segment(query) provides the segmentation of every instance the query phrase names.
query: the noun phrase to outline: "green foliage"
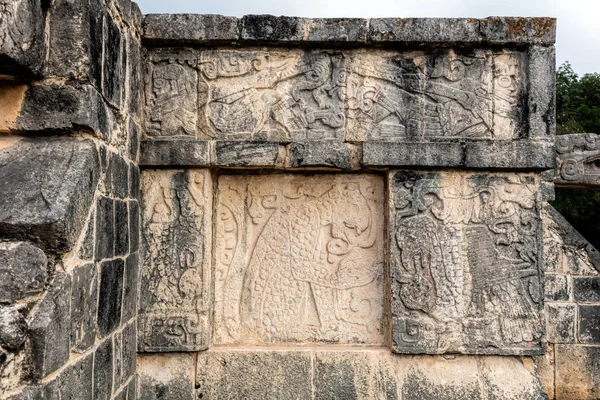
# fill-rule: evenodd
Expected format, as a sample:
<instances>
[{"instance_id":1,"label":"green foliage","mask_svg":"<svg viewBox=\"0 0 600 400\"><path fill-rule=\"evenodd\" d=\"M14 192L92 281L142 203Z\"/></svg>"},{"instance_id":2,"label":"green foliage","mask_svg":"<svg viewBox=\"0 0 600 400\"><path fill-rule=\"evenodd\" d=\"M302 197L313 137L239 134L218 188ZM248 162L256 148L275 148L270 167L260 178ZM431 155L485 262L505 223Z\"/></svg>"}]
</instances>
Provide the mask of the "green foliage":
<instances>
[{"instance_id":1,"label":"green foliage","mask_svg":"<svg viewBox=\"0 0 600 400\"><path fill-rule=\"evenodd\" d=\"M560 66L557 72L557 91L556 95L557 107L557 134L584 133L600 133L600 73L586 74L580 78L573 70L570 64L567 62ZM556 199L552 204L595 248L600 248L600 191L594 191L578 189L556 189Z\"/></svg>"},{"instance_id":2,"label":"green foliage","mask_svg":"<svg viewBox=\"0 0 600 400\"><path fill-rule=\"evenodd\" d=\"M584 133L592 132L595 133L600 133L600 74L597 73L587 74L580 78L573 70L570 64L567 62L560 66L557 72L557 91L556 95L557 107L557 134Z\"/></svg>"}]
</instances>

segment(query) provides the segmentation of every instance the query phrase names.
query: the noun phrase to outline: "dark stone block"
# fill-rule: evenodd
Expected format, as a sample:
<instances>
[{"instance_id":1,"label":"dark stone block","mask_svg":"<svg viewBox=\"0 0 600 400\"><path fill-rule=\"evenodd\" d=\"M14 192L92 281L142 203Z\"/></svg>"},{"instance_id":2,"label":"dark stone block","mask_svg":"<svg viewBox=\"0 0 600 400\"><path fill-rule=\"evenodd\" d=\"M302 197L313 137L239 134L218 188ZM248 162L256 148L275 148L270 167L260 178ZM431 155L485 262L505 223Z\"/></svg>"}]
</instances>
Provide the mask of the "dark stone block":
<instances>
[{"instance_id":1,"label":"dark stone block","mask_svg":"<svg viewBox=\"0 0 600 400\"><path fill-rule=\"evenodd\" d=\"M116 332L113 336L113 392L117 392L117 391L121 384L122 375L123 359L122 349L123 337L122 332Z\"/></svg>"},{"instance_id":2,"label":"dark stone block","mask_svg":"<svg viewBox=\"0 0 600 400\"><path fill-rule=\"evenodd\" d=\"M132 163L129 166L129 182L130 190L129 197L133 199L140 199L140 171L136 164Z\"/></svg>"},{"instance_id":3,"label":"dark stone block","mask_svg":"<svg viewBox=\"0 0 600 400\"><path fill-rule=\"evenodd\" d=\"M545 295L545 299L549 301L569 301L570 299L571 289L568 275L558 274L545 274L545 283L544 287Z\"/></svg>"},{"instance_id":4,"label":"dark stone block","mask_svg":"<svg viewBox=\"0 0 600 400\"><path fill-rule=\"evenodd\" d=\"M141 54L141 46L136 37L134 36L129 36L127 40L128 68L129 81L128 104L128 110L130 114L136 117L141 117L142 92L141 87L143 86L141 69L143 64ZM137 136L138 144L139 146L139 129L136 124L135 128L138 132ZM130 130L130 146L133 142L131 136L134 133ZM137 148L133 146L136 152L136 156L131 158L137 160ZM130 129L132 123L135 125L132 118L130 121Z\"/></svg>"},{"instance_id":5,"label":"dark stone block","mask_svg":"<svg viewBox=\"0 0 600 400\"><path fill-rule=\"evenodd\" d=\"M115 256L121 256L126 255L129 251L129 226L128 205L128 201L115 200L114 204L115 210Z\"/></svg>"},{"instance_id":6,"label":"dark stone block","mask_svg":"<svg viewBox=\"0 0 600 400\"><path fill-rule=\"evenodd\" d=\"M94 238L95 220L95 213L92 212L86 227L85 235L83 241L79 250L79 257L84 260L93 260L94 258L95 236Z\"/></svg>"},{"instance_id":7,"label":"dark stone block","mask_svg":"<svg viewBox=\"0 0 600 400\"><path fill-rule=\"evenodd\" d=\"M137 161L139 153L140 141L140 135L141 137L140 129L132 117L131 119L130 117L127 132L128 142L127 140L128 148L128 155L131 160ZM132 96L132 94L129 95ZM132 189L132 187L129 188Z\"/></svg>"},{"instance_id":8,"label":"dark stone block","mask_svg":"<svg viewBox=\"0 0 600 400\"><path fill-rule=\"evenodd\" d=\"M105 98L117 107L121 108L122 102L122 95L121 88L124 88L125 78L124 70L122 72L122 48L124 46L121 33L117 25L107 13L105 19L105 27L106 33L105 40L106 44L104 48L103 73L102 92Z\"/></svg>"},{"instance_id":9,"label":"dark stone block","mask_svg":"<svg viewBox=\"0 0 600 400\"><path fill-rule=\"evenodd\" d=\"M573 277L573 286L574 298L577 303L600 303L600 277Z\"/></svg>"},{"instance_id":10,"label":"dark stone block","mask_svg":"<svg viewBox=\"0 0 600 400\"><path fill-rule=\"evenodd\" d=\"M371 141L363 143L363 158L362 163L366 166L399 166L397 167L417 166L458 167L463 165L464 157L463 146L459 143L409 142L388 142Z\"/></svg>"},{"instance_id":11,"label":"dark stone block","mask_svg":"<svg viewBox=\"0 0 600 400\"><path fill-rule=\"evenodd\" d=\"M115 201L109 198L104 197L100 197L97 202L96 207L96 238L95 259L100 260L114 257L115 251L115 228L114 205Z\"/></svg>"},{"instance_id":12,"label":"dark stone block","mask_svg":"<svg viewBox=\"0 0 600 400\"><path fill-rule=\"evenodd\" d=\"M0 237L6 239L29 238L45 247L63 251L69 249L76 241L87 218L99 177L99 164L96 148L92 140L82 140L47 138L18 139L12 146L3 147L0 151L0 185L3 189L0 198Z\"/></svg>"},{"instance_id":13,"label":"dark stone block","mask_svg":"<svg viewBox=\"0 0 600 400\"><path fill-rule=\"evenodd\" d=\"M210 165L209 143L205 141L173 140L147 140L141 142L140 158L139 165L148 167L155 166L194 166L201 167Z\"/></svg>"},{"instance_id":14,"label":"dark stone block","mask_svg":"<svg viewBox=\"0 0 600 400\"><path fill-rule=\"evenodd\" d=\"M136 201L129 201L129 216L130 220L129 224L130 230L130 252L135 252L139 250L140 230L140 216L139 203Z\"/></svg>"},{"instance_id":15,"label":"dark stone block","mask_svg":"<svg viewBox=\"0 0 600 400\"><path fill-rule=\"evenodd\" d=\"M519 141L500 141L474 142L466 143L464 165L469 168L543 169L543 170L554 168L556 161L554 142L550 141L541 141L537 142L526 140Z\"/></svg>"},{"instance_id":16,"label":"dark stone block","mask_svg":"<svg viewBox=\"0 0 600 400\"><path fill-rule=\"evenodd\" d=\"M51 383L52 387L52 394L56 394L56 397L48 396L48 390L46 390L46 399L75 400L92 400L93 392L92 387L93 381L93 354L88 354L75 362L74 364L70 365Z\"/></svg>"},{"instance_id":17,"label":"dark stone block","mask_svg":"<svg viewBox=\"0 0 600 400\"><path fill-rule=\"evenodd\" d=\"M6 242L0 244L0 302L13 302L29 295L41 292L44 288L47 275L47 259L45 253L40 249L26 242Z\"/></svg>"},{"instance_id":18,"label":"dark stone block","mask_svg":"<svg viewBox=\"0 0 600 400\"><path fill-rule=\"evenodd\" d=\"M33 369L34 378L41 379L58 369L68 361L70 352L71 314L70 310L71 290L71 280L68 274L59 274L55 279L50 289L30 319L29 327L30 353Z\"/></svg>"},{"instance_id":19,"label":"dark stone block","mask_svg":"<svg viewBox=\"0 0 600 400\"><path fill-rule=\"evenodd\" d=\"M116 260L106 261L101 264L101 276L99 296L97 320L99 333L102 338L114 331L119 324L121 319L121 310L123 279L124 263L122 259L114 259Z\"/></svg>"},{"instance_id":20,"label":"dark stone block","mask_svg":"<svg viewBox=\"0 0 600 400\"><path fill-rule=\"evenodd\" d=\"M128 395L128 396L127 400L136 400L137 398L137 382L136 375L134 375L127 387Z\"/></svg>"},{"instance_id":21,"label":"dark stone block","mask_svg":"<svg viewBox=\"0 0 600 400\"><path fill-rule=\"evenodd\" d=\"M221 41L228 44L239 39L238 19L234 17L230 17L219 15L175 14L149 14L144 19L144 39L151 41L169 42L184 43L204 43L208 42Z\"/></svg>"},{"instance_id":22,"label":"dark stone block","mask_svg":"<svg viewBox=\"0 0 600 400\"><path fill-rule=\"evenodd\" d=\"M579 305L579 339L581 343L594 344L600 344L600 305Z\"/></svg>"},{"instance_id":23,"label":"dark stone block","mask_svg":"<svg viewBox=\"0 0 600 400\"><path fill-rule=\"evenodd\" d=\"M279 150L279 144L274 142L252 142L230 141L217 141L215 145L216 160L215 164L218 166L240 166L271 167L277 165Z\"/></svg>"},{"instance_id":24,"label":"dark stone block","mask_svg":"<svg viewBox=\"0 0 600 400\"><path fill-rule=\"evenodd\" d=\"M129 195L129 165L124 159L117 154L110 152L110 161L109 168L111 193L114 197L121 198L127 198Z\"/></svg>"},{"instance_id":25,"label":"dark stone block","mask_svg":"<svg viewBox=\"0 0 600 400\"><path fill-rule=\"evenodd\" d=\"M353 18L316 18L307 20L306 19L304 24L307 34L305 34L304 41L326 43L342 43L346 42L357 43L366 43L368 34L368 24L367 19Z\"/></svg>"},{"instance_id":26,"label":"dark stone block","mask_svg":"<svg viewBox=\"0 0 600 400\"><path fill-rule=\"evenodd\" d=\"M0 11L0 54L0 75L10 76L18 78L30 78L41 74L44 61L44 41L45 15L42 6L43 0L12 0L3 2L3 7Z\"/></svg>"},{"instance_id":27,"label":"dark stone block","mask_svg":"<svg viewBox=\"0 0 600 400\"><path fill-rule=\"evenodd\" d=\"M121 384L124 384L130 377L134 377L136 372L137 352L137 331L135 321L125 326L122 333L122 365Z\"/></svg>"},{"instance_id":28,"label":"dark stone block","mask_svg":"<svg viewBox=\"0 0 600 400\"><path fill-rule=\"evenodd\" d=\"M461 42L468 43L481 41L481 35L479 31L479 20L464 18L454 18L450 19L442 18L374 18L370 20L369 29L369 40L376 43L395 42L430 43L452 43Z\"/></svg>"},{"instance_id":29,"label":"dark stone block","mask_svg":"<svg viewBox=\"0 0 600 400\"><path fill-rule=\"evenodd\" d=\"M126 260L125 265L124 288L122 312L122 323L125 323L137 315L137 299L138 277L140 266L140 260L137 252L129 255Z\"/></svg>"},{"instance_id":30,"label":"dark stone block","mask_svg":"<svg viewBox=\"0 0 600 400\"><path fill-rule=\"evenodd\" d=\"M350 144L334 141L311 142L291 143L289 148L290 150L290 162L292 167L328 167L344 169L351 169L359 166L360 160L359 149L355 146Z\"/></svg>"},{"instance_id":31,"label":"dark stone block","mask_svg":"<svg viewBox=\"0 0 600 400\"><path fill-rule=\"evenodd\" d=\"M577 321L577 307L575 304L555 303L549 303L551 302L545 304L545 308L547 332L547 340L551 343L571 343L575 342L575 333Z\"/></svg>"},{"instance_id":32,"label":"dark stone block","mask_svg":"<svg viewBox=\"0 0 600 400\"><path fill-rule=\"evenodd\" d=\"M298 42L302 40L304 36L303 26L306 19L295 17L264 15L247 15L242 18L241 23L242 28L240 38L247 41L263 41Z\"/></svg>"},{"instance_id":33,"label":"dark stone block","mask_svg":"<svg viewBox=\"0 0 600 400\"><path fill-rule=\"evenodd\" d=\"M21 347L25 341L27 336L27 325L24 317L21 311L22 306L16 305L0 305L0 346L6 349L15 350Z\"/></svg>"},{"instance_id":34,"label":"dark stone block","mask_svg":"<svg viewBox=\"0 0 600 400\"><path fill-rule=\"evenodd\" d=\"M94 360L94 375L93 379L94 387L94 400L109 400L111 396L113 373L113 343L112 338L108 338L96 349Z\"/></svg>"},{"instance_id":35,"label":"dark stone block","mask_svg":"<svg viewBox=\"0 0 600 400\"><path fill-rule=\"evenodd\" d=\"M71 307L71 344L75 352L84 352L94 344L96 337L96 322L98 291L96 267L93 263L89 263L74 269L73 276Z\"/></svg>"}]
</instances>

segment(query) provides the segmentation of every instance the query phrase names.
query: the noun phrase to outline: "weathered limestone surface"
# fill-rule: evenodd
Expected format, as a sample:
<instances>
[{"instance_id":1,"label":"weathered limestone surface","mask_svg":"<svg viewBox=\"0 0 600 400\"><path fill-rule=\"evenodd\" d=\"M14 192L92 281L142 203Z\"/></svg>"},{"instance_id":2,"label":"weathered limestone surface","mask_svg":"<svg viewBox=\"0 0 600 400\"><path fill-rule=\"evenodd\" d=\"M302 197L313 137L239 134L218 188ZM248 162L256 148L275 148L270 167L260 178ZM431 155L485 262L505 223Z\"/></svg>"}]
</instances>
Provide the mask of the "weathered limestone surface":
<instances>
[{"instance_id":1,"label":"weathered limestone surface","mask_svg":"<svg viewBox=\"0 0 600 400\"><path fill-rule=\"evenodd\" d=\"M384 181L377 175L339 175L286 175L220 176L218 184L215 243L215 314L213 343L218 344L337 343L383 344L385 323L382 318L384 277L383 262Z\"/></svg>"},{"instance_id":2,"label":"weathered limestone surface","mask_svg":"<svg viewBox=\"0 0 600 400\"><path fill-rule=\"evenodd\" d=\"M138 399L143 400L195 400L195 379L194 372L195 368L193 355L183 353L175 354L144 354L139 356L137 361L138 381L139 379ZM233 391L227 396L238 396Z\"/></svg>"},{"instance_id":3,"label":"weathered limestone surface","mask_svg":"<svg viewBox=\"0 0 600 400\"><path fill-rule=\"evenodd\" d=\"M47 275L47 258L42 250L26 242L6 242L0 244L0 302L6 302L10 303L29 295L41 292L44 288Z\"/></svg>"},{"instance_id":4,"label":"weathered limestone surface","mask_svg":"<svg viewBox=\"0 0 600 400\"><path fill-rule=\"evenodd\" d=\"M377 398L410 400L435 399L503 399L547 399L538 379L527 371L521 362L515 358L458 356L452 359L428 356L400 356L391 354L387 349L365 350L347 348L339 351L312 349L283 349L273 350L241 349L211 350L198 355L197 373L197 394L204 399L222 399L233 393L243 399L276 399L287 398L310 399L373 399Z\"/></svg>"},{"instance_id":5,"label":"weathered limestone surface","mask_svg":"<svg viewBox=\"0 0 600 400\"><path fill-rule=\"evenodd\" d=\"M543 352L544 325L542 319L541 254L541 227L539 203L539 178L530 174L395 171L390 177L390 242L393 324L392 349L400 353L435 354L451 352L478 354L534 354Z\"/></svg>"},{"instance_id":6,"label":"weathered limestone surface","mask_svg":"<svg viewBox=\"0 0 600 400\"><path fill-rule=\"evenodd\" d=\"M212 216L212 180L208 170L148 170L143 173L143 238L144 252L140 291L139 326L139 339L138 350L143 352L194 351L207 349L209 337L209 313L211 265L211 232L210 223Z\"/></svg>"},{"instance_id":7,"label":"weathered limestone surface","mask_svg":"<svg viewBox=\"0 0 600 400\"><path fill-rule=\"evenodd\" d=\"M560 186L573 187L600 187L600 135L589 133L587 134L581 134L561 135L556 137L556 148L558 165L555 183Z\"/></svg>"},{"instance_id":8,"label":"weathered limestone surface","mask_svg":"<svg viewBox=\"0 0 600 400\"><path fill-rule=\"evenodd\" d=\"M0 237L7 239L28 239L50 248L65 249L72 245L82 227L92 202L92 197L97 185L99 174L99 160L95 144L88 140L77 141L54 138L40 138L34 139L10 137L2 139L0 143L0 185L3 189L3 194L0 198Z\"/></svg>"}]
</instances>

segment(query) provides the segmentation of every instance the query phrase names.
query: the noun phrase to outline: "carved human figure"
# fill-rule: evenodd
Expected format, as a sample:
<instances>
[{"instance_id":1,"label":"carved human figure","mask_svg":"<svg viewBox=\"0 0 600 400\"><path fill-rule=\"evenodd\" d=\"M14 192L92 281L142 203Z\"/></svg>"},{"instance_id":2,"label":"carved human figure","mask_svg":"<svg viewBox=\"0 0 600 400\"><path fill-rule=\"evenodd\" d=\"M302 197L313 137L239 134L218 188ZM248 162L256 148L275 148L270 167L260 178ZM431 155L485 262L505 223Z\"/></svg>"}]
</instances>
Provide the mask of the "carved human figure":
<instances>
[{"instance_id":1,"label":"carved human figure","mask_svg":"<svg viewBox=\"0 0 600 400\"><path fill-rule=\"evenodd\" d=\"M500 139L511 139L515 136L517 116L518 76L518 71L516 59L508 54L503 54L494 57L494 130L494 137Z\"/></svg>"},{"instance_id":2,"label":"carved human figure","mask_svg":"<svg viewBox=\"0 0 600 400\"><path fill-rule=\"evenodd\" d=\"M196 131L197 117L196 103L197 93L197 82L196 71L187 65L174 62L163 62L154 66L152 74L152 96L150 100L149 121L147 132L150 136L163 136L194 135Z\"/></svg>"}]
</instances>

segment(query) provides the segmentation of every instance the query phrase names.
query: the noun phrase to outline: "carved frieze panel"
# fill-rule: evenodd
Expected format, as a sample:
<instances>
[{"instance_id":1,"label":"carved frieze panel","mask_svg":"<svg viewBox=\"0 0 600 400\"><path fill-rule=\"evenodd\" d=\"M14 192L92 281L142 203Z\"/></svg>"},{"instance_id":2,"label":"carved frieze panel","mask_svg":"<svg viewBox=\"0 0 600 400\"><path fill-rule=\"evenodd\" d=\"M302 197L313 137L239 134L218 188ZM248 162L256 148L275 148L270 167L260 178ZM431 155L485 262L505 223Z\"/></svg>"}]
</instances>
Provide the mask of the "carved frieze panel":
<instances>
[{"instance_id":1,"label":"carved frieze panel","mask_svg":"<svg viewBox=\"0 0 600 400\"><path fill-rule=\"evenodd\" d=\"M149 352L195 351L207 348L209 339L210 267L211 232L210 223L212 212L212 180L208 170L149 170L143 172L143 238L144 250L140 297L138 350Z\"/></svg>"},{"instance_id":2,"label":"carved frieze panel","mask_svg":"<svg viewBox=\"0 0 600 400\"><path fill-rule=\"evenodd\" d=\"M574 134L557 136L556 141L556 148L558 160L558 168L555 183L564 186L585 186L600 187L600 136L592 133L586 134Z\"/></svg>"},{"instance_id":3,"label":"carved frieze panel","mask_svg":"<svg viewBox=\"0 0 600 400\"><path fill-rule=\"evenodd\" d=\"M525 52L506 50L477 50L461 51L450 49L419 51L354 50L306 51L299 49L251 49L204 50L193 54L186 51L174 54L152 53L147 85L147 135L165 137L196 134L200 140L254 140L289 141L336 140L343 141L388 140L475 139L508 140L526 136L524 116L519 111L527 108L527 57Z\"/></svg>"},{"instance_id":4,"label":"carved frieze panel","mask_svg":"<svg viewBox=\"0 0 600 400\"><path fill-rule=\"evenodd\" d=\"M435 354L450 353L483 354L534 354L542 351L544 327L540 314L542 307L541 276L541 239L539 200L539 177L530 174L396 171L390 177L390 224L393 348L394 352Z\"/></svg>"},{"instance_id":5,"label":"carved frieze panel","mask_svg":"<svg viewBox=\"0 0 600 400\"><path fill-rule=\"evenodd\" d=\"M148 68L146 75L146 135L153 137L196 137L198 117L197 105L198 99L198 84L197 57L195 53L183 50L179 52L171 51L154 51L150 56Z\"/></svg>"},{"instance_id":6,"label":"carved frieze panel","mask_svg":"<svg viewBox=\"0 0 600 400\"><path fill-rule=\"evenodd\" d=\"M342 343L383 345L384 336L383 308L384 262L383 234L384 230L384 184L381 176L336 174L332 175L281 175L223 176L219 178L216 218L215 249L215 314L213 344L247 344L310 343L333 344Z\"/></svg>"}]
</instances>

